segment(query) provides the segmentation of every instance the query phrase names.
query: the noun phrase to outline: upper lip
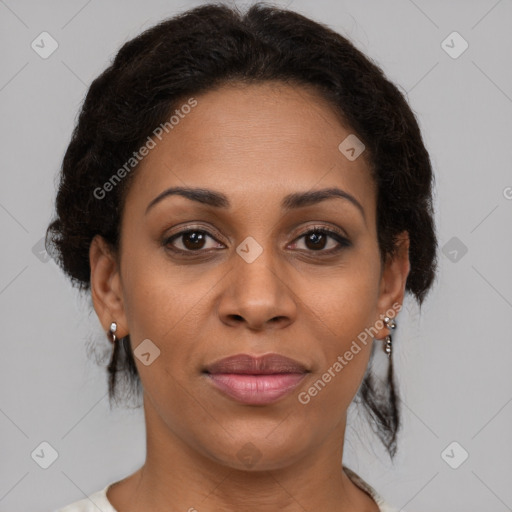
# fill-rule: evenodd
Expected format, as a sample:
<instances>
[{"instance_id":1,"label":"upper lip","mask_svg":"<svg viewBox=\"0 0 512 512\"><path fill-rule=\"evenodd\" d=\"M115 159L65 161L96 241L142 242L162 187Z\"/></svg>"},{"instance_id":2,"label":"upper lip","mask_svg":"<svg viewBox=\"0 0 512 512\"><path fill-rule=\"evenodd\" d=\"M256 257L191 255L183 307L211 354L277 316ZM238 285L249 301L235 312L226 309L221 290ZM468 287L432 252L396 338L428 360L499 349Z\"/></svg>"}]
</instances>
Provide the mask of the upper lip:
<instances>
[{"instance_id":1,"label":"upper lip","mask_svg":"<svg viewBox=\"0 0 512 512\"><path fill-rule=\"evenodd\" d=\"M221 359L207 366L204 371L210 374L244 374L261 375L291 373L306 373L308 370L304 365L295 360L279 354L272 353L257 357L246 354L239 354Z\"/></svg>"}]
</instances>

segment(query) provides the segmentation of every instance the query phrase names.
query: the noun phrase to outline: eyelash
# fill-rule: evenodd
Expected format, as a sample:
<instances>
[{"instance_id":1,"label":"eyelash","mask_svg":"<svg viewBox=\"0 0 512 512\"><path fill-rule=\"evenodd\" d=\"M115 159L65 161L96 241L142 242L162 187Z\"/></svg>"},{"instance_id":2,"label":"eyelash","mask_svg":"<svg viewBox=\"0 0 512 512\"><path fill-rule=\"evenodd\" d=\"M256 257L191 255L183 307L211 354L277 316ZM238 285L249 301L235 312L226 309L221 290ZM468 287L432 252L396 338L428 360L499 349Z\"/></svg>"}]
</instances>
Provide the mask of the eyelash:
<instances>
[{"instance_id":1,"label":"eyelash","mask_svg":"<svg viewBox=\"0 0 512 512\"><path fill-rule=\"evenodd\" d=\"M328 256L335 254L352 245L350 241L339 232L324 227L316 226L311 229L303 233L296 238L294 242L313 233L325 235L332 238L338 242L339 246L333 249L327 250L320 249L316 251L314 250L309 250L306 252L315 253L320 253L321 255ZM197 228L189 228L174 234L163 241L163 245L170 250L176 253L187 255L198 254L202 252L210 252L218 249L199 249L195 251L178 249L169 245L175 240L178 239L184 235L191 233L202 233L217 241L213 235L206 230Z\"/></svg>"}]
</instances>

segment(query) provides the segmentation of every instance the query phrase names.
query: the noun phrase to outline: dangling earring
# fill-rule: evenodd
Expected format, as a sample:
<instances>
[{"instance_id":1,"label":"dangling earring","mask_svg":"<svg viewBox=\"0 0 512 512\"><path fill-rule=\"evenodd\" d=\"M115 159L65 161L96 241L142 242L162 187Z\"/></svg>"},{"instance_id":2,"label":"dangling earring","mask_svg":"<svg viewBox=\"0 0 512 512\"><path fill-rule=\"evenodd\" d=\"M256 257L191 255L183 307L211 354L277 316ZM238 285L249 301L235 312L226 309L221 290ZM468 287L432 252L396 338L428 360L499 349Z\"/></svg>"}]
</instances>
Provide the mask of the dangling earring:
<instances>
[{"instance_id":1,"label":"dangling earring","mask_svg":"<svg viewBox=\"0 0 512 512\"><path fill-rule=\"evenodd\" d=\"M389 358L391 357L392 349L392 339L391 334L389 334L385 337L385 341L384 350L388 357ZM391 330L396 328L396 324L394 320L386 316L384 320L385 325Z\"/></svg>"},{"instance_id":2,"label":"dangling earring","mask_svg":"<svg viewBox=\"0 0 512 512\"><path fill-rule=\"evenodd\" d=\"M117 326L116 322L112 322L110 326L109 332L107 333L110 339L111 343L115 344L117 338L115 334L115 333L117 330Z\"/></svg>"}]
</instances>

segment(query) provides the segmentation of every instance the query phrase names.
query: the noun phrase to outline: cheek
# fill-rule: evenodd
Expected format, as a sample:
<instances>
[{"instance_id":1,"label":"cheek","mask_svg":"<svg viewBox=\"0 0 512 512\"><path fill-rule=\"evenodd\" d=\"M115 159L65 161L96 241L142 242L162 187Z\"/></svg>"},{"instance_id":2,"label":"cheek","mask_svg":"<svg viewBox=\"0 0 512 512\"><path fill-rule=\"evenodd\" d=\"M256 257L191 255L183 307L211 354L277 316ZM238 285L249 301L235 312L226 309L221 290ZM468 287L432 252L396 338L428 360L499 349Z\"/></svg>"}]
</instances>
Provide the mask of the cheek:
<instances>
[{"instance_id":1,"label":"cheek","mask_svg":"<svg viewBox=\"0 0 512 512\"><path fill-rule=\"evenodd\" d=\"M134 251L124 267L123 280L123 288L126 314L133 350L145 339L149 339L160 350L159 367L162 371L167 370L176 376L193 361L196 362L197 356L195 349L201 338L201 333L204 332L205 312L214 282L196 269L173 266L160 255L148 257ZM141 378L144 379L145 365L140 370Z\"/></svg>"},{"instance_id":2,"label":"cheek","mask_svg":"<svg viewBox=\"0 0 512 512\"><path fill-rule=\"evenodd\" d=\"M328 280L307 297L308 310L312 312L320 333L316 341L321 357L322 364L315 376L317 390L311 389L311 397L323 395L318 400L341 402L348 406L359 386L367 366L373 341L372 331L368 332L378 318L377 305L379 282L379 267L373 262L361 258L358 263L338 273L336 278Z\"/></svg>"},{"instance_id":3,"label":"cheek","mask_svg":"<svg viewBox=\"0 0 512 512\"><path fill-rule=\"evenodd\" d=\"M298 398L299 403L303 404L309 412L324 415L327 422L336 422L341 420L346 410L353 399L361 383L367 367L372 347L373 339L365 330L373 324L375 311L374 306L374 287L372 283L359 280L352 287L347 280L336 287L331 286L330 294L324 294L322 300L319 295L311 301L311 305L318 313L316 323L318 329L316 339L316 356L319 366Z\"/></svg>"},{"instance_id":4,"label":"cheek","mask_svg":"<svg viewBox=\"0 0 512 512\"><path fill-rule=\"evenodd\" d=\"M312 286L312 280L305 280L303 296L309 307L314 314L332 333L336 337L345 342L350 338L356 336L375 321L379 288L379 266L372 260L354 257L350 264L338 270L331 271L324 276L317 276L313 279L315 286Z\"/></svg>"}]
</instances>

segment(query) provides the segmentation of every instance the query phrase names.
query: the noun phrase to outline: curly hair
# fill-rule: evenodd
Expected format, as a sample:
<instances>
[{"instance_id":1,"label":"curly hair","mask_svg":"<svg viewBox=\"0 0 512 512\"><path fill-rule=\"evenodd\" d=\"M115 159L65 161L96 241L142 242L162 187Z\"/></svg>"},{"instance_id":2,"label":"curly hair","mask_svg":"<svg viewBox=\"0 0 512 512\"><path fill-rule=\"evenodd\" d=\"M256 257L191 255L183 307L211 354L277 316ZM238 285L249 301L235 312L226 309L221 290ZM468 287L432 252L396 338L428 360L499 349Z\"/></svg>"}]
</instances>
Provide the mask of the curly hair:
<instances>
[{"instance_id":1,"label":"curly hair","mask_svg":"<svg viewBox=\"0 0 512 512\"><path fill-rule=\"evenodd\" d=\"M92 82L83 104L60 170L60 182L56 200L56 216L47 228L46 247L74 285L82 291L90 290L89 248L94 235L100 235L118 255L121 217L125 198L137 168L112 189L107 200L99 200L93 192L104 185L111 177L185 98L207 92L227 84L251 84L271 81L314 88L365 145L372 178L377 186L377 228L379 249L382 263L395 254L399 233L407 231L410 239L409 258L411 264L404 291L413 295L420 307L436 276L437 264L437 245L432 204L433 171L416 118L400 91L385 76L381 69L339 33L298 13L259 2L245 12L219 3L205 4L158 23L123 45L108 68ZM397 434L400 427L400 408L391 359L384 387L367 371L358 392L369 420L391 457L395 456ZM132 389L140 391L140 380L133 357L130 339L128 335L116 343L108 366L110 399L116 396L116 383L121 371Z\"/></svg>"}]
</instances>

